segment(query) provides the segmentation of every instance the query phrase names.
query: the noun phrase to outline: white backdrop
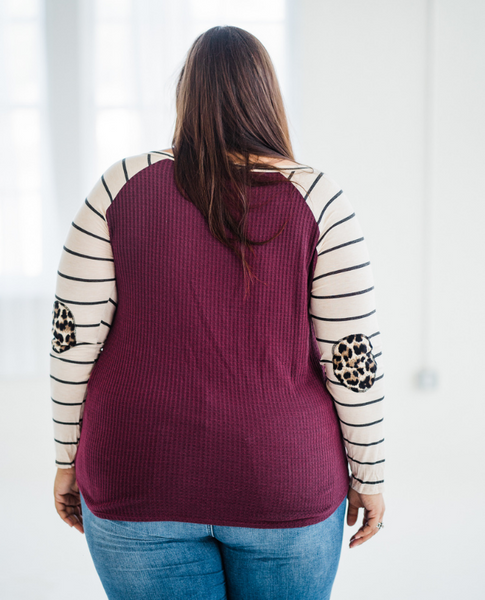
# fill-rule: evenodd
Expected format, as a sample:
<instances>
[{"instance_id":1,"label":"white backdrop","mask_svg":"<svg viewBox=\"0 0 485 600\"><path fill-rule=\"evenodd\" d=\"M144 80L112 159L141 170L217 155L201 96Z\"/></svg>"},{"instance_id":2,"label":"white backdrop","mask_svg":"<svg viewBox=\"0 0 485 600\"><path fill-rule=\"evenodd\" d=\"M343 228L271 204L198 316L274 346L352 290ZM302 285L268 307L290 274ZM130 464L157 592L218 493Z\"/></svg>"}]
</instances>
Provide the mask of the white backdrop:
<instances>
[{"instance_id":1,"label":"white backdrop","mask_svg":"<svg viewBox=\"0 0 485 600\"><path fill-rule=\"evenodd\" d=\"M0 390L4 411L0 439L2 486L2 597L52 599L69 592L70 598L105 598L82 536L66 527L54 512L51 491L55 469L51 426L48 369L51 312L57 263L69 223L102 170L121 157L169 146L173 129L175 79L189 45L198 33L216 24L236 24L258 35L272 55L283 87L297 159L321 169L339 181L355 205L368 242L376 280L376 292L386 359L387 399L387 479L385 530L353 553L346 547L354 528L346 527L341 562L331 599L342 600L355 596L377 600L484 598L485 589L481 576L483 524L480 515L485 488L481 473L473 468L483 452L481 425L485 395L477 379L484 361L482 304L485 264L481 227L485 222L485 182L482 174L485 155L485 4L480 0L276 0L256 3L231 0L132 0L4 0L0 4L0 126L0 327ZM426 389L416 384L423 368L437 385Z\"/></svg>"},{"instance_id":2,"label":"white backdrop","mask_svg":"<svg viewBox=\"0 0 485 600\"><path fill-rule=\"evenodd\" d=\"M327 0L320 2L301 0L294 15L296 50L293 72L299 76L298 126L303 161L315 163L333 174L354 202L370 247L383 340L386 349L387 451L387 503L385 536L362 553L343 554L343 564L335 585L334 599L350 598L362 588L362 597L383 600L485 598L485 585L480 574L483 554L480 544L485 530L480 510L484 505L485 486L480 462L484 449L483 427L485 394L474 374L482 373L485 356L483 307L485 260L482 229L485 223L485 111L485 4L479 0L366 0ZM415 379L423 367L438 377L435 389L418 389Z\"/></svg>"}]
</instances>

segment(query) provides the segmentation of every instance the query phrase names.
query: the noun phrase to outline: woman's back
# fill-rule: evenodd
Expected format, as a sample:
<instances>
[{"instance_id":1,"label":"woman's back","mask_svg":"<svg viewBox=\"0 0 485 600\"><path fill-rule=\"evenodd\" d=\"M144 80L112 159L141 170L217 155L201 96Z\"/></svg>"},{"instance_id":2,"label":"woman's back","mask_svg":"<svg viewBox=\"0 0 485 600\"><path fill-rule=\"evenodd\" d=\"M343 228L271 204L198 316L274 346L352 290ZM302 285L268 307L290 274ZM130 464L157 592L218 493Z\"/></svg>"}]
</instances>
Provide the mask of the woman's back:
<instances>
[{"instance_id":1,"label":"woman's back","mask_svg":"<svg viewBox=\"0 0 485 600\"><path fill-rule=\"evenodd\" d=\"M114 164L97 183L77 217L59 269L63 272L56 298L69 301L77 290L83 290L83 308L76 308L77 344L92 344L92 353L107 339L89 379L76 464L77 481L87 503L95 515L114 520L172 520L254 527L293 527L316 523L333 513L347 494L349 483L346 457L334 404L325 386L317 343L310 326L309 301L320 231L312 208L322 207L339 191L332 180L308 167L257 174L272 184L253 188L248 228L252 239L267 239L289 218L283 232L270 243L258 247L254 266L259 280L244 299L242 269L235 255L211 235L207 223L193 204L184 199L175 186L172 154L154 152L131 157ZM60 380L82 381L84 365L55 361L54 370ZM67 384L53 381L53 396L60 394ZM63 404L58 407L59 421L63 421Z\"/></svg>"}]
</instances>

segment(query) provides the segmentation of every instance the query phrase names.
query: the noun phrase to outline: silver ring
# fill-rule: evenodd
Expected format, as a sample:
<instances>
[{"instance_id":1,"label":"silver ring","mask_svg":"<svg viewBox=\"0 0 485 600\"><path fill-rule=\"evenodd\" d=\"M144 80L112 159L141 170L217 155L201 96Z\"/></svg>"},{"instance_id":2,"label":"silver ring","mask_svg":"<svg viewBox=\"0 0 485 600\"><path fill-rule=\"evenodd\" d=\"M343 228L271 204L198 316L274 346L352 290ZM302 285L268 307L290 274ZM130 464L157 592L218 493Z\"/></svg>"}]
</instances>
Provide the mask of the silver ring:
<instances>
[{"instance_id":1,"label":"silver ring","mask_svg":"<svg viewBox=\"0 0 485 600\"><path fill-rule=\"evenodd\" d=\"M380 529L384 527L384 524L381 522L380 521L377 525L377 528Z\"/></svg>"}]
</instances>

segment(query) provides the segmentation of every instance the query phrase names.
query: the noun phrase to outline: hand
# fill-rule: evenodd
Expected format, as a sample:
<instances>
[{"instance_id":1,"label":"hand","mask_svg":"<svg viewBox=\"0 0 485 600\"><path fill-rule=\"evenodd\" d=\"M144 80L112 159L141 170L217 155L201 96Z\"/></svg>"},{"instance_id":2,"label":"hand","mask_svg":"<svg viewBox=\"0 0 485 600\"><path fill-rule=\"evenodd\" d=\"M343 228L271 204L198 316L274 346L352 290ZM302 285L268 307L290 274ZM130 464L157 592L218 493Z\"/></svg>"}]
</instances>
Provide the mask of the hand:
<instances>
[{"instance_id":1,"label":"hand","mask_svg":"<svg viewBox=\"0 0 485 600\"><path fill-rule=\"evenodd\" d=\"M76 480L75 467L67 469L58 468L54 484L54 498L56 511L63 520L71 527L77 529L80 533L84 533L80 495Z\"/></svg>"},{"instance_id":2,"label":"hand","mask_svg":"<svg viewBox=\"0 0 485 600\"><path fill-rule=\"evenodd\" d=\"M364 508L363 524L355 534L351 538L349 547L353 548L362 544L367 541L379 531L377 524L383 521L383 517L385 510L385 504L382 494L361 494L349 486L349 491L347 496L348 500L347 523L351 527L357 522L359 508Z\"/></svg>"}]
</instances>

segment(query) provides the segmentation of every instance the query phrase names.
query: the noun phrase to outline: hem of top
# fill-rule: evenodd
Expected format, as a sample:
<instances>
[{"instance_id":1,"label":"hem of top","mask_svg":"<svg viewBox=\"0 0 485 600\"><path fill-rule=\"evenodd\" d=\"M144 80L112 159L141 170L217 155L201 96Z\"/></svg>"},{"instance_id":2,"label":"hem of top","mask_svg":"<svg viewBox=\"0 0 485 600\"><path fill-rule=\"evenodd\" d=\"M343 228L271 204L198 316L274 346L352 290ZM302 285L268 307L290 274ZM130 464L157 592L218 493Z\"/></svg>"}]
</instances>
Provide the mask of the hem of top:
<instances>
[{"instance_id":1,"label":"hem of top","mask_svg":"<svg viewBox=\"0 0 485 600\"><path fill-rule=\"evenodd\" d=\"M98 518L110 521L118 522L178 522L217 526L232 527L238 527L262 529L277 529L298 528L317 524L326 520L333 515L347 497L348 491L347 489L345 495L337 502L335 507L325 517L323 512L316 516L299 518L288 521L274 521L248 522L238 521L231 519L217 519L208 520L201 517L191 516L190 518L186 516L174 514L170 514L161 519L116 519L111 516L104 516L102 512L93 510L89 507L91 512Z\"/></svg>"}]
</instances>

